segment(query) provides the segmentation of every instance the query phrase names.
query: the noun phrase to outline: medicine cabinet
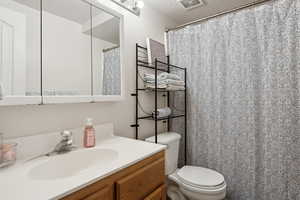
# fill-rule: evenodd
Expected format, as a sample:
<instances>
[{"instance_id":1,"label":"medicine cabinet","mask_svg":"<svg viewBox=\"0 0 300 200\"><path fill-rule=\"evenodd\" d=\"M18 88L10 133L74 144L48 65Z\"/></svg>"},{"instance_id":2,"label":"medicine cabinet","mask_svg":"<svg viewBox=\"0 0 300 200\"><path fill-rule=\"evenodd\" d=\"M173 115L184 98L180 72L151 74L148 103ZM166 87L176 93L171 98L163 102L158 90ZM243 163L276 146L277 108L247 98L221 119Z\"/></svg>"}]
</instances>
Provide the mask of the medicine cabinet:
<instances>
[{"instance_id":1,"label":"medicine cabinet","mask_svg":"<svg viewBox=\"0 0 300 200\"><path fill-rule=\"evenodd\" d=\"M123 57L122 33L123 19L121 15L99 3L91 0L1 0L0 5L0 105L14 105L37 104L91 102L106 101L120 101L123 95L122 84L123 77L122 73Z\"/></svg>"}]
</instances>

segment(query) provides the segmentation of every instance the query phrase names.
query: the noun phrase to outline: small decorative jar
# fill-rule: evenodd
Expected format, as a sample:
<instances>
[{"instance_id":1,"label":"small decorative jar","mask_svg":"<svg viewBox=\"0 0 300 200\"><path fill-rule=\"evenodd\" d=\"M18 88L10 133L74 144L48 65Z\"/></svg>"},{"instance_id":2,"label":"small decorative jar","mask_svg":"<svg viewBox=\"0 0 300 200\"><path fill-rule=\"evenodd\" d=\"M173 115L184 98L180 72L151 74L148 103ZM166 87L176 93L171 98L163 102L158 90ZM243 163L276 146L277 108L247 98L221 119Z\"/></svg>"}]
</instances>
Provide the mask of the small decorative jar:
<instances>
[{"instance_id":1,"label":"small decorative jar","mask_svg":"<svg viewBox=\"0 0 300 200\"><path fill-rule=\"evenodd\" d=\"M14 164L16 161L17 143L4 143L3 140L3 134L0 133L0 168L8 166Z\"/></svg>"},{"instance_id":2,"label":"small decorative jar","mask_svg":"<svg viewBox=\"0 0 300 200\"><path fill-rule=\"evenodd\" d=\"M0 167L3 162L3 158L2 154L3 154L2 150L3 142L3 135L4 134L0 133Z\"/></svg>"}]
</instances>

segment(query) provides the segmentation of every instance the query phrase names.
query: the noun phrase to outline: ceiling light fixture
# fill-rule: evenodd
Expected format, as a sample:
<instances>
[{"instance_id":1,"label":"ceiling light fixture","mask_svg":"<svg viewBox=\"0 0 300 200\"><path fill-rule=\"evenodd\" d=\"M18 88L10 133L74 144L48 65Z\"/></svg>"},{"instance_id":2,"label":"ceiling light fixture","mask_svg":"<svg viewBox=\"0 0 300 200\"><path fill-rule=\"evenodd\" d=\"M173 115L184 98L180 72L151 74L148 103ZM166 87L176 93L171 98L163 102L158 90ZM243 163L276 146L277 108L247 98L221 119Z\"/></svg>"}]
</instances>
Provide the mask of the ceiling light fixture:
<instances>
[{"instance_id":1,"label":"ceiling light fixture","mask_svg":"<svg viewBox=\"0 0 300 200\"><path fill-rule=\"evenodd\" d=\"M138 16L140 15L141 11L141 10L145 5L143 0L111 0L111 1L120 6L133 13Z\"/></svg>"},{"instance_id":2,"label":"ceiling light fixture","mask_svg":"<svg viewBox=\"0 0 300 200\"><path fill-rule=\"evenodd\" d=\"M189 10L202 6L206 5L205 4L204 0L177 0L185 9Z\"/></svg>"},{"instance_id":3,"label":"ceiling light fixture","mask_svg":"<svg viewBox=\"0 0 300 200\"><path fill-rule=\"evenodd\" d=\"M135 2L136 6L137 7L141 9L144 8L145 4L142 0L138 0Z\"/></svg>"}]
</instances>

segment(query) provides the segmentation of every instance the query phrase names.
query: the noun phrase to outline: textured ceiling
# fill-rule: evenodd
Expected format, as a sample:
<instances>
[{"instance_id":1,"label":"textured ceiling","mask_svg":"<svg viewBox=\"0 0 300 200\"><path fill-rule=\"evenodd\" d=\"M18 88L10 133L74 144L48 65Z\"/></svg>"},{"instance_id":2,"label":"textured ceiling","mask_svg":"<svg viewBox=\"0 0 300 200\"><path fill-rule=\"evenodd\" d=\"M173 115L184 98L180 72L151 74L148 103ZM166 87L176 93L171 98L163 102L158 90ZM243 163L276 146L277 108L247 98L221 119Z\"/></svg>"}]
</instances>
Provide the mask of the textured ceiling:
<instances>
[{"instance_id":1,"label":"textured ceiling","mask_svg":"<svg viewBox=\"0 0 300 200\"><path fill-rule=\"evenodd\" d=\"M250 3L257 1L258 0L204 0L206 5L202 7L194 8L196 9L188 10L184 9L180 3L175 0L144 0L145 4L148 6L150 6L155 9L174 20L177 24L178 25L180 25L197 19L202 18L219 13L220 12L227 11L244 5Z\"/></svg>"}]
</instances>

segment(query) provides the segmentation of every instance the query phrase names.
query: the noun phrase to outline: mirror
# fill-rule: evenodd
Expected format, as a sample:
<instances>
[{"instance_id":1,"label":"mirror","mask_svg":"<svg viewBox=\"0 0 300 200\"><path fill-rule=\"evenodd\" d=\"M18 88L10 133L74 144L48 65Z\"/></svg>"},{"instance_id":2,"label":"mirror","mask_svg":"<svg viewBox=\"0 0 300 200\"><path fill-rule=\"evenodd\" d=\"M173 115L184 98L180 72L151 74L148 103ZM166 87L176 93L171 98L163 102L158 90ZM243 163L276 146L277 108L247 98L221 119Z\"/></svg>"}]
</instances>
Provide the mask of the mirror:
<instances>
[{"instance_id":1,"label":"mirror","mask_svg":"<svg viewBox=\"0 0 300 200\"><path fill-rule=\"evenodd\" d=\"M92 96L91 85L91 35L84 30L85 26L90 27L90 20L91 12L90 5L80 0L43 0L43 96Z\"/></svg>"},{"instance_id":2,"label":"mirror","mask_svg":"<svg viewBox=\"0 0 300 200\"><path fill-rule=\"evenodd\" d=\"M89 102L112 100L119 100L112 98L121 97L122 92L121 59L121 16L91 0L0 0L0 105L31 104L64 103Z\"/></svg>"},{"instance_id":3,"label":"mirror","mask_svg":"<svg viewBox=\"0 0 300 200\"><path fill-rule=\"evenodd\" d=\"M103 76L102 87L103 89L102 94L105 95L121 95L121 84L120 57L120 48L121 47L118 46L103 50Z\"/></svg>"},{"instance_id":4,"label":"mirror","mask_svg":"<svg viewBox=\"0 0 300 200\"><path fill-rule=\"evenodd\" d=\"M25 98L36 97L40 98L41 92L41 55L40 18L40 0L1 0L0 3L0 102L9 104L8 100L15 97L22 97L20 103L23 101L30 104L29 100L24 100ZM15 100L14 103L18 103Z\"/></svg>"},{"instance_id":5,"label":"mirror","mask_svg":"<svg viewBox=\"0 0 300 200\"><path fill-rule=\"evenodd\" d=\"M121 79L120 44L120 19L85 1L81 0L43 0L43 84L43 96L70 97L86 97L85 101L94 101L88 98L92 96L113 95L121 95Z\"/></svg>"},{"instance_id":6,"label":"mirror","mask_svg":"<svg viewBox=\"0 0 300 200\"><path fill-rule=\"evenodd\" d=\"M121 95L121 66L120 43L120 19L98 8L93 6L92 11L92 38L93 44L92 48L93 54L93 95Z\"/></svg>"}]
</instances>

